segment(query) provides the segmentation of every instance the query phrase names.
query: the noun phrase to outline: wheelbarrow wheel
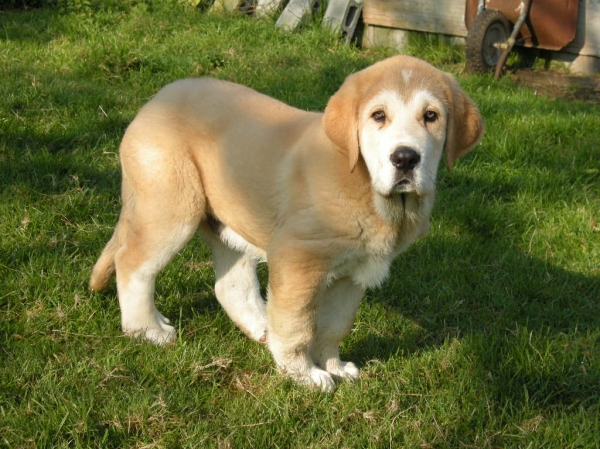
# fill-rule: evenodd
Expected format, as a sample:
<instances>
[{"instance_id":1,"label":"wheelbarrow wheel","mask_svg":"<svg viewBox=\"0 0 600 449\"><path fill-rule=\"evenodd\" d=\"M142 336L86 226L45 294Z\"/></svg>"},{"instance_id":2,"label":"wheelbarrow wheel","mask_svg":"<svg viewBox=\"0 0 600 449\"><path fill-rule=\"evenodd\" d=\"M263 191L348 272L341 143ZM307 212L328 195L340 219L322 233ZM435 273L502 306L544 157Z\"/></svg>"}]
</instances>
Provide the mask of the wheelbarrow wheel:
<instances>
[{"instance_id":1,"label":"wheelbarrow wheel","mask_svg":"<svg viewBox=\"0 0 600 449\"><path fill-rule=\"evenodd\" d=\"M478 14L471 24L466 41L466 58L467 70L471 72L487 72L494 69L502 53L502 49L496 47L494 44L506 43L510 34L510 23L504 14L495 10L487 9Z\"/></svg>"}]
</instances>

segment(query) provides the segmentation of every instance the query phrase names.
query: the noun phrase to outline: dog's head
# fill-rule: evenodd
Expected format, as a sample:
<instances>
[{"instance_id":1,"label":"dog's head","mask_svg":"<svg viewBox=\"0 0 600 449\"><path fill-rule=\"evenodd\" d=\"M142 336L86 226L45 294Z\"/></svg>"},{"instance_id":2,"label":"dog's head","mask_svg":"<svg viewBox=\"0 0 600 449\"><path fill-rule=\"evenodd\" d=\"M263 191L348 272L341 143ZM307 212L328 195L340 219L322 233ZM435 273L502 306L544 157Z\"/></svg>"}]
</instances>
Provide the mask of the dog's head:
<instances>
[{"instance_id":1,"label":"dog's head","mask_svg":"<svg viewBox=\"0 0 600 449\"><path fill-rule=\"evenodd\" d=\"M449 171L456 160L469 152L482 138L484 131L483 121L475 104L462 90L454 78L423 61L407 56L397 56L378 63L348 77L336 94L331 98L326 108L323 120L325 132L334 144L348 153L350 171L354 169L361 155L369 171L374 191L386 197L401 193L427 194L434 191L437 168L444 149L446 154L446 165Z\"/></svg>"}]
</instances>

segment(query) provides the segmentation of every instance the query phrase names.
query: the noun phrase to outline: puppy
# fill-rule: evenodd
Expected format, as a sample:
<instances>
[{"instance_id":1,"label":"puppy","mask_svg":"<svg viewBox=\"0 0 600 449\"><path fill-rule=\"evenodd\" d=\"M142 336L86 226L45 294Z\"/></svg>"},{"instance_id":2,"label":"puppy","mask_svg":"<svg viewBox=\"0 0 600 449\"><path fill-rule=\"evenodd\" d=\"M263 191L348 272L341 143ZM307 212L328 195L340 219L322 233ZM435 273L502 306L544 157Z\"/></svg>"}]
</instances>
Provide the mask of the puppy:
<instances>
[{"instance_id":1,"label":"puppy","mask_svg":"<svg viewBox=\"0 0 600 449\"><path fill-rule=\"evenodd\" d=\"M106 287L115 271L124 333L162 344L175 339L175 327L154 307L155 276L197 232L211 249L216 277L215 295L229 316L251 339L266 342L278 367L295 380L328 391L335 390L335 380L358 378L360 370L351 362L340 361L339 343L351 330L359 302L367 288L382 284L395 257L428 231L435 190L436 173L443 151L448 170L480 141L485 130L481 116L473 101L462 91L455 79L422 61L408 56L395 56L349 76L328 103L324 113L300 111L243 86L208 78L180 80L165 87L141 110L127 129L120 148L122 171L122 209L116 229L93 270L89 287L96 291ZM269 264L267 303L261 297L255 266L263 260Z\"/></svg>"}]
</instances>

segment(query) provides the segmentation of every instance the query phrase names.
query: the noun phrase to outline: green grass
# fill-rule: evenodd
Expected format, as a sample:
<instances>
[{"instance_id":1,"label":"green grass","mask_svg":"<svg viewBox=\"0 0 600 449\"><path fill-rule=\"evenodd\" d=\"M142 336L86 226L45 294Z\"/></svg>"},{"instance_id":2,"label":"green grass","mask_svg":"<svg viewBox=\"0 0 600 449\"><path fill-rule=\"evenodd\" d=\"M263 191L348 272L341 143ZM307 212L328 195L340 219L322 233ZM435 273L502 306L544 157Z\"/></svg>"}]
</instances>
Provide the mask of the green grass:
<instances>
[{"instance_id":1,"label":"green grass","mask_svg":"<svg viewBox=\"0 0 600 449\"><path fill-rule=\"evenodd\" d=\"M599 448L600 442L600 114L598 105L537 96L506 79L496 82L485 76L460 76L461 84L480 106L488 129L483 142L450 173L441 173L431 233L396 261L390 278L381 289L369 291L360 308L354 331L343 343L343 357L357 361L363 370L360 382L340 385L335 395L325 395L299 387L277 374L267 349L245 338L220 310L212 290L213 278L208 251L195 239L158 278L157 300L160 310L175 322L180 332L177 343L163 348L121 337L115 287L102 294L91 294L86 286L90 270L118 219L120 174L116 149L125 128L136 112L162 85L181 77L209 75L245 84L303 109L320 110L347 75L389 55L391 51L348 48L313 25L296 34L282 34L271 23L242 16L215 17L184 8L180 3L130 1L106 6L51 10L0 12L0 446L16 448L50 447L153 448L205 447L226 448ZM410 52L458 74L464 65L462 52L430 39L413 42Z\"/></svg>"}]
</instances>

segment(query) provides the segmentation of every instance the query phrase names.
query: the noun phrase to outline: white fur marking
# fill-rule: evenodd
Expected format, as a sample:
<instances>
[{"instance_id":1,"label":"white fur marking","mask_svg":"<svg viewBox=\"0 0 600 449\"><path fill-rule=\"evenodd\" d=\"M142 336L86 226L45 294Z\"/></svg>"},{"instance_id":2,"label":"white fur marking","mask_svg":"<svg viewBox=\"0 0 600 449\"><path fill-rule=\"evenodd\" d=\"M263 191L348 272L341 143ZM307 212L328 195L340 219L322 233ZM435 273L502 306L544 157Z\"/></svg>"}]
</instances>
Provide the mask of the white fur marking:
<instances>
[{"instance_id":1,"label":"white fur marking","mask_svg":"<svg viewBox=\"0 0 600 449\"><path fill-rule=\"evenodd\" d=\"M390 248L390 252L385 251L379 254L366 254L362 251L349 251L336 260L333 267L328 274L327 283L330 284L336 280L347 276L351 278L355 284L363 288L371 288L380 286L388 276L390 266L396 254Z\"/></svg>"},{"instance_id":2,"label":"white fur marking","mask_svg":"<svg viewBox=\"0 0 600 449\"><path fill-rule=\"evenodd\" d=\"M224 227L219 236L223 243L225 243L230 248L242 253L245 253L256 260L262 262L266 262L266 252L251 244L229 227Z\"/></svg>"},{"instance_id":3,"label":"white fur marking","mask_svg":"<svg viewBox=\"0 0 600 449\"><path fill-rule=\"evenodd\" d=\"M256 260L249 255L239 253L220 245L213 248L214 264L216 278L215 293L220 303L232 320L250 337L258 341L265 337L267 326L265 303L260 293L260 286L256 274Z\"/></svg>"},{"instance_id":4,"label":"white fur marking","mask_svg":"<svg viewBox=\"0 0 600 449\"><path fill-rule=\"evenodd\" d=\"M373 188L378 194L386 197L399 192L415 192L421 195L435 192L435 181L445 139L446 112L442 102L426 90L415 91L409 99L401 98L396 91L386 90L381 92L368 102L362 113L361 140L361 152L371 176ZM420 155L421 160L411 174L412 179L409 185L397 185L399 173L390 161L390 155L401 146L411 147ZM423 120L424 113L429 107L439 112L440 120L425 127ZM371 119L373 109L382 107L386 113L387 123L383 126Z\"/></svg>"},{"instance_id":5,"label":"white fur marking","mask_svg":"<svg viewBox=\"0 0 600 449\"><path fill-rule=\"evenodd\" d=\"M119 280L117 272L117 280L119 288L119 300L121 311L123 332L134 337L142 337L156 344L165 344L175 339L176 333L175 328L170 325L170 321L156 309L153 298L154 294L153 281L146 271L147 267L142 266L137 271L130 274L128 283Z\"/></svg>"}]
</instances>

